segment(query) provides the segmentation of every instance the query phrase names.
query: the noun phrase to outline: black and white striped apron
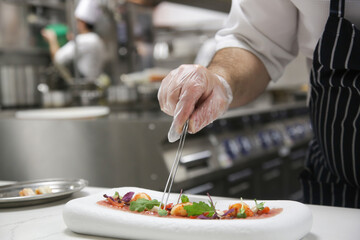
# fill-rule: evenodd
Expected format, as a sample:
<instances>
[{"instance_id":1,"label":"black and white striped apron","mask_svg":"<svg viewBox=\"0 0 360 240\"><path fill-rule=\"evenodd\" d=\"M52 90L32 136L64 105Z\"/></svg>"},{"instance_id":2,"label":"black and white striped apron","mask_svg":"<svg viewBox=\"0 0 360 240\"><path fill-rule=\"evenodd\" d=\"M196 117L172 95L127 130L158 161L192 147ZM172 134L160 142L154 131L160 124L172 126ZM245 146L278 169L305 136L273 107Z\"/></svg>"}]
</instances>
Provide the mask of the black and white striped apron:
<instances>
[{"instance_id":1,"label":"black and white striped apron","mask_svg":"<svg viewBox=\"0 0 360 240\"><path fill-rule=\"evenodd\" d=\"M309 102L311 122L314 132L314 138L311 142L306 162L306 167L301 176L301 181L304 193L304 203L360 208L360 31L350 22L344 18L345 0L331 0L330 7L330 14L323 33L317 44L314 54L313 63L310 77L311 87L310 104Z\"/></svg>"}]
</instances>

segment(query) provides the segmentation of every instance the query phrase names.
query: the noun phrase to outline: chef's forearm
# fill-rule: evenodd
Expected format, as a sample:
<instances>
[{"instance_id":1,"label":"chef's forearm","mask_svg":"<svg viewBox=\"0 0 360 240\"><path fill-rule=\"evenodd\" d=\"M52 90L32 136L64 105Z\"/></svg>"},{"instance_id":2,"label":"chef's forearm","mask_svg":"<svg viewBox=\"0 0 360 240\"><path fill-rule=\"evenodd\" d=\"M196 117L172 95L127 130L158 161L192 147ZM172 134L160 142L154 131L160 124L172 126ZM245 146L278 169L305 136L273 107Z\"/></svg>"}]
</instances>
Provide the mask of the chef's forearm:
<instances>
[{"instance_id":1,"label":"chef's forearm","mask_svg":"<svg viewBox=\"0 0 360 240\"><path fill-rule=\"evenodd\" d=\"M208 68L211 71L223 77L227 80L233 92L233 100L230 107L236 107L244 105L250 102L264 92L270 80L270 77L265 67L258 57L246 50L239 48L226 48L217 52L210 64Z\"/></svg>"},{"instance_id":2,"label":"chef's forearm","mask_svg":"<svg viewBox=\"0 0 360 240\"><path fill-rule=\"evenodd\" d=\"M53 39L55 40L51 40L47 43L49 43L49 48L52 60L53 59L54 59L56 53L59 49L60 47L58 42L57 39Z\"/></svg>"}]
</instances>

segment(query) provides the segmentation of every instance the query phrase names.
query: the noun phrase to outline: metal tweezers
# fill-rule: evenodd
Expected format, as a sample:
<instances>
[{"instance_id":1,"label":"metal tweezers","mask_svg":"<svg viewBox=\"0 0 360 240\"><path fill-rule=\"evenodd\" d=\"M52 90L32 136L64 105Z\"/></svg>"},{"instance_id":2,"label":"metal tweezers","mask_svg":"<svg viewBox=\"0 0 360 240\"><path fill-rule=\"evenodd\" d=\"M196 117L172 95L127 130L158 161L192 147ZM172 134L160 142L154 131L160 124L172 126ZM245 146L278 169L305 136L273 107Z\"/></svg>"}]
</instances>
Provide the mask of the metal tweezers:
<instances>
[{"instance_id":1,"label":"metal tweezers","mask_svg":"<svg viewBox=\"0 0 360 240\"><path fill-rule=\"evenodd\" d=\"M162 204L163 205L165 210L170 194L170 193L173 183L178 167L184 145L186 135L188 128L188 121L190 120L187 120L183 128L182 133L180 137L179 145L176 154L175 159L172 166L166 185L164 190L160 204L160 208ZM165 197L167 194L165 204L163 204L163 201Z\"/></svg>"}]
</instances>

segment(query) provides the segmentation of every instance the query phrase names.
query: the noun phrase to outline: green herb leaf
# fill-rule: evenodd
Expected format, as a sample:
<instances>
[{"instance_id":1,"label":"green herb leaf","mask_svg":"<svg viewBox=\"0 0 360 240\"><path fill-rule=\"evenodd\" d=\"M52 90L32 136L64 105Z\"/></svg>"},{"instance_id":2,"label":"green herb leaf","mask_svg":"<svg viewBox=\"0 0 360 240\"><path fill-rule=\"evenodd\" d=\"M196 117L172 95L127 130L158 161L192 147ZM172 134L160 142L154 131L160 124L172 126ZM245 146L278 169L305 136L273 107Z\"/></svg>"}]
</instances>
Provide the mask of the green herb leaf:
<instances>
[{"instance_id":1,"label":"green herb leaf","mask_svg":"<svg viewBox=\"0 0 360 240\"><path fill-rule=\"evenodd\" d=\"M146 210L150 210L155 206L159 206L160 204L161 203L157 200L156 199L150 200L142 198L140 198L130 203L130 210L132 211L136 211L141 212Z\"/></svg>"},{"instance_id":2,"label":"green herb leaf","mask_svg":"<svg viewBox=\"0 0 360 240\"><path fill-rule=\"evenodd\" d=\"M211 217L214 215L214 211L213 208L204 202L201 201L198 203L195 202L191 205L184 206L184 208L189 216L198 216L207 212L210 213L206 216Z\"/></svg>"},{"instance_id":3,"label":"green herb leaf","mask_svg":"<svg viewBox=\"0 0 360 240\"><path fill-rule=\"evenodd\" d=\"M243 208L241 208L239 212L237 214L237 218L246 218L247 216L245 212L245 209Z\"/></svg>"},{"instance_id":4,"label":"green herb leaf","mask_svg":"<svg viewBox=\"0 0 360 240\"><path fill-rule=\"evenodd\" d=\"M262 202L258 204L256 200L257 199L253 199L255 200L256 208L259 210L263 210L264 208L264 206L265 202Z\"/></svg>"},{"instance_id":5,"label":"green herb leaf","mask_svg":"<svg viewBox=\"0 0 360 240\"><path fill-rule=\"evenodd\" d=\"M119 198L120 198L120 196L118 192L116 191L113 197L114 199Z\"/></svg>"},{"instance_id":6,"label":"green herb leaf","mask_svg":"<svg viewBox=\"0 0 360 240\"><path fill-rule=\"evenodd\" d=\"M158 212L159 216L167 216L168 214L167 210L163 209L159 209Z\"/></svg>"},{"instance_id":7,"label":"green herb leaf","mask_svg":"<svg viewBox=\"0 0 360 240\"><path fill-rule=\"evenodd\" d=\"M189 202L189 198L185 195L181 195L181 199L182 203L184 203Z\"/></svg>"}]
</instances>

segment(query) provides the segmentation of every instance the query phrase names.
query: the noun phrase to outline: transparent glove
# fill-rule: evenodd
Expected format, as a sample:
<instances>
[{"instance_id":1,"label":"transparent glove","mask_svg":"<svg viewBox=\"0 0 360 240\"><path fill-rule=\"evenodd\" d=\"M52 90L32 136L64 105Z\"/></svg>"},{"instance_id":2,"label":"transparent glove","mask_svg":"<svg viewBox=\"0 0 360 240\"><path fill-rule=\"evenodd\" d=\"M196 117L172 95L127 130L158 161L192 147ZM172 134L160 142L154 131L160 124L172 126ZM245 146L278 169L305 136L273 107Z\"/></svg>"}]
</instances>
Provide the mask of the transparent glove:
<instances>
[{"instance_id":1,"label":"transparent glove","mask_svg":"<svg viewBox=\"0 0 360 240\"><path fill-rule=\"evenodd\" d=\"M187 119L189 119L189 133L196 133L222 115L228 108L232 100L232 92L228 83L220 76L211 72L206 68L199 65L181 65L180 67L170 72L162 81L158 94L159 103L162 111L174 118L168 134L168 141L173 142L179 139L184 125Z\"/></svg>"}]
</instances>

